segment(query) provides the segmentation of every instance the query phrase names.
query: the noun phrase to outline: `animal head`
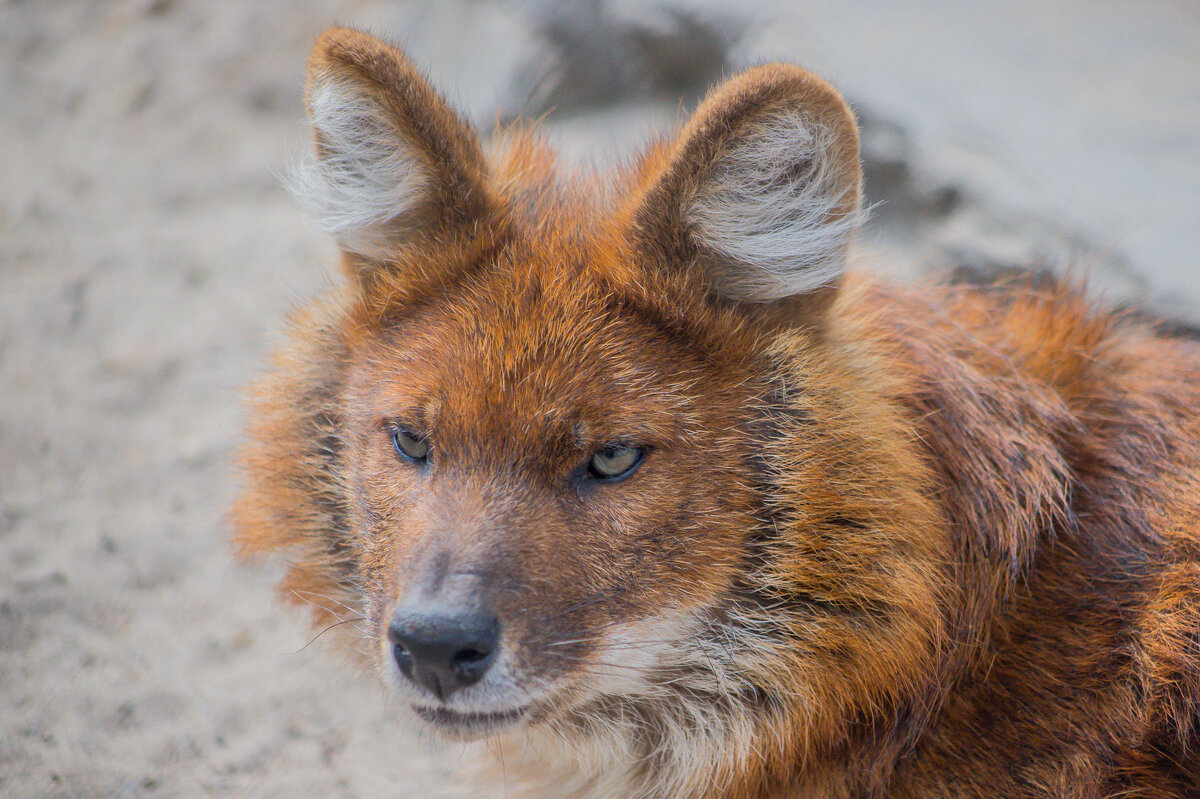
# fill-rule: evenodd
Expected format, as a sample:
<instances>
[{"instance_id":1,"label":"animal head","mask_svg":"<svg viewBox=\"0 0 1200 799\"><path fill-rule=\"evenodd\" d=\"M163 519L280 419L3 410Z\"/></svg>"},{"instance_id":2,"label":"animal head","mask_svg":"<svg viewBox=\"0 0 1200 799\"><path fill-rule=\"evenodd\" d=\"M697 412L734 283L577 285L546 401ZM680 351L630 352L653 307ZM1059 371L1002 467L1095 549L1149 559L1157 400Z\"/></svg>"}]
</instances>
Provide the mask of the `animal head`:
<instances>
[{"instance_id":1,"label":"animal head","mask_svg":"<svg viewBox=\"0 0 1200 799\"><path fill-rule=\"evenodd\" d=\"M337 28L320 37L310 61L307 102L315 133L315 156L296 178L296 192L313 221L341 246L344 286L294 318L293 339L259 388L245 462L249 482L233 514L237 539L246 553L285 552L284 595L312 605L318 626L342 623L343 641L383 677L424 725L460 738L548 728L583 741L620 731L626 749L656 733L691 741L750 730L754 713L784 715L818 726L827 706L868 707L883 701L873 676L928 643L932 613L919 592L895 590L912 569L884 551L838 564L828 529L851 538L887 515L889 502L924 503L899 487L875 506L832 476L831 453L863 445L844 429L853 411L838 396L839 363L829 363L829 310L839 291L849 241L860 218L859 148L854 117L834 88L797 66L757 66L714 89L680 132L613 176L561 171L546 146L518 126L485 152L475 135L396 48L359 32ZM848 607L896 607L894 617L865 632ZM882 461L870 478L892 485L905 467Z\"/></svg>"}]
</instances>

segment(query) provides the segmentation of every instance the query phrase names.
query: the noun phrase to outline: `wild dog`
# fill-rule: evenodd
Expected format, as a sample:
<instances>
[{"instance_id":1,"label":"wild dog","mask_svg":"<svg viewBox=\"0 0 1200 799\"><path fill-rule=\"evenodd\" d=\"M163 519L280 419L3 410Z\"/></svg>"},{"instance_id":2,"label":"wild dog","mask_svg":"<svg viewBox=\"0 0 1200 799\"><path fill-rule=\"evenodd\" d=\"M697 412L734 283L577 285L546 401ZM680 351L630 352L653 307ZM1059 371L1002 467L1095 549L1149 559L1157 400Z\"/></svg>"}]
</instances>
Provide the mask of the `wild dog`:
<instances>
[{"instance_id":1,"label":"wild dog","mask_svg":"<svg viewBox=\"0 0 1200 799\"><path fill-rule=\"evenodd\" d=\"M451 738L488 740L480 757L504 757L508 790L548 797L783 799L787 797L1197 797L1200 784L1200 349L1052 282L990 287L890 285L845 269L852 238L862 218L857 123L837 91L816 76L786 63L754 67L713 90L681 131L613 175L563 170L538 136L517 126L485 149L398 49L360 32L333 28L318 40L309 63L307 102L315 133L315 159L295 182L311 218L339 242L344 282L292 317L289 339L254 392L243 492L230 517L241 553L284 557L283 597L302 603L391 687L418 727Z\"/></svg>"}]
</instances>

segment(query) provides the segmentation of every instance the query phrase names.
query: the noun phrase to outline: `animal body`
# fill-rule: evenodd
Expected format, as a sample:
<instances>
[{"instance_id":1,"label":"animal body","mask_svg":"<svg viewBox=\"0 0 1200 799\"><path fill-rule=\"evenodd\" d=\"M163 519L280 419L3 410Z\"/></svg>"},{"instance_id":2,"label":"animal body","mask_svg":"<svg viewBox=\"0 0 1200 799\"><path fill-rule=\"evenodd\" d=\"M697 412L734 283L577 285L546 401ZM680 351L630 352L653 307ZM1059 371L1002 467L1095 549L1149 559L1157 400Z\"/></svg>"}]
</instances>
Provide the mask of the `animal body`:
<instances>
[{"instance_id":1,"label":"animal body","mask_svg":"<svg viewBox=\"0 0 1200 799\"><path fill-rule=\"evenodd\" d=\"M893 286L845 269L860 212L859 150L854 116L831 86L793 65L760 65L715 88L680 132L612 175L560 170L546 145L518 126L485 148L396 48L360 32L334 28L319 38L310 62L307 101L315 132L315 160L297 180L297 195L342 248L343 283L300 312L253 401L243 492L231 515L237 543L244 555L279 554L289 566L280 588L389 685L411 722L434 737L485 740L479 756L505 762L478 795L639 799L799 799L811 797L1200 797L1200 348L1129 317L1095 308L1075 290L1043 279L1001 287Z\"/></svg>"}]
</instances>

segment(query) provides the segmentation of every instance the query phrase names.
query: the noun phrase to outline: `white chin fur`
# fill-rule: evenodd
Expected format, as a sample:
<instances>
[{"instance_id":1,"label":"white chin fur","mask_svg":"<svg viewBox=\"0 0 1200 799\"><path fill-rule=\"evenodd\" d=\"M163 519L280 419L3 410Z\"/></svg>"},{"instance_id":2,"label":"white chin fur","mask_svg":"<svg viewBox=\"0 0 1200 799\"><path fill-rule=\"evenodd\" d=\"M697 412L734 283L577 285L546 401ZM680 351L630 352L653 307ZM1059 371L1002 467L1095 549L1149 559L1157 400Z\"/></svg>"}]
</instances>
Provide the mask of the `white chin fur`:
<instances>
[{"instance_id":1,"label":"white chin fur","mask_svg":"<svg viewBox=\"0 0 1200 799\"><path fill-rule=\"evenodd\" d=\"M691 614L681 614L625 625L610 631L605 642L589 660L593 663L579 680L584 694L574 700L567 720L553 720L490 741L488 751L497 756L494 766L482 768L477 778L488 787L485 795L571 799L644 799L704 795L713 775L753 753L756 735L750 719L728 706L690 698L693 691L714 696L736 696L739 685L735 667L725 651L727 641L702 637ZM644 726L649 719L639 711L656 705L652 722L659 738L652 764L646 764ZM678 685L660 684L663 674L678 674Z\"/></svg>"}]
</instances>

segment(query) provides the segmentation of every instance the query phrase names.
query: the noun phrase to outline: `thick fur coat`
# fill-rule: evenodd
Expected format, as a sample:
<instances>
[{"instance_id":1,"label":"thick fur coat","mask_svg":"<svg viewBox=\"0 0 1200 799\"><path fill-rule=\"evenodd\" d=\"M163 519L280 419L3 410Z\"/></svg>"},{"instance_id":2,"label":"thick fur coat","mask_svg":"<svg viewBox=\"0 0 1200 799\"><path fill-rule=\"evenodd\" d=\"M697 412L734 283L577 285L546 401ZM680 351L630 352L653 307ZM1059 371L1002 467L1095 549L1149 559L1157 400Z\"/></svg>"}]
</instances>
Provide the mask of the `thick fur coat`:
<instances>
[{"instance_id":1,"label":"thick fur coat","mask_svg":"<svg viewBox=\"0 0 1200 799\"><path fill-rule=\"evenodd\" d=\"M308 104L316 136L315 158L295 181L303 205L342 246L344 283L293 316L289 340L255 390L242 493L230 517L243 554L281 556L289 567L280 589L393 689L417 726L446 737L483 740L479 758L504 760L484 794L623 799L806 799L810 797L1198 797L1200 789L1200 348L1043 278L992 286L890 286L846 271L847 252L861 215L858 137L853 115L831 86L793 65L761 65L714 89L682 131L616 174L564 173L536 135L514 127L487 150L396 48L359 32L334 28L319 39L309 65ZM450 642L445 665L412 642L415 629Z\"/></svg>"}]
</instances>

